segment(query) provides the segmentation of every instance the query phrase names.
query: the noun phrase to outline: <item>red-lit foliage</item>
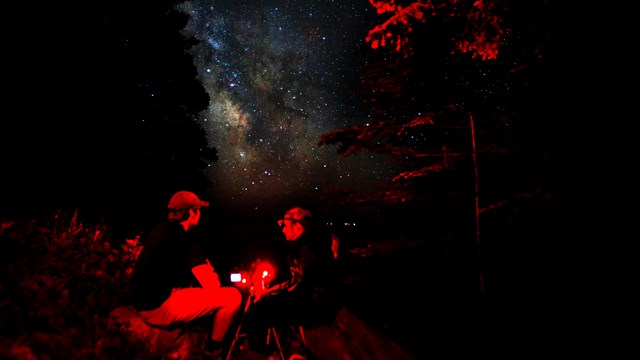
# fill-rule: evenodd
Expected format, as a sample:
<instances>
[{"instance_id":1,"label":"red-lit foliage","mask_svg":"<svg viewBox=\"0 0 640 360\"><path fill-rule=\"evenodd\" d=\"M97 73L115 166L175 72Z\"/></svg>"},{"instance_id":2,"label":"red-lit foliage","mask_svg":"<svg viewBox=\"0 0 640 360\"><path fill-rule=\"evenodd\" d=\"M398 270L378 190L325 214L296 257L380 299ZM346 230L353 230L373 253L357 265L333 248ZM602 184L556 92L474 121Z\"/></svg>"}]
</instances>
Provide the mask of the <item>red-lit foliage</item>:
<instances>
[{"instance_id":1,"label":"red-lit foliage","mask_svg":"<svg viewBox=\"0 0 640 360\"><path fill-rule=\"evenodd\" d=\"M423 0L410 2L406 5L397 4L395 0L369 0L370 4L376 8L377 14L389 14L388 19L371 29L366 36L366 40L374 50L392 44L394 51L401 53L406 57L411 55L413 51L413 45L411 35L414 31L414 26L427 22L427 16L434 17L438 16L455 18L461 16L467 17L466 25L459 36L452 37L458 51L471 54L472 58L478 57L484 60L495 59L503 42L501 38L505 33L501 18L496 14L494 1L488 0L462 1L458 0L440 1Z\"/></svg>"},{"instance_id":2,"label":"red-lit foliage","mask_svg":"<svg viewBox=\"0 0 640 360\"><path fill-rule=\"evenodd\" d=\"M470 53L473 58L479 57L483 60L487 60L496 59L500 48L503 44L502 39L506 31L503 27L502 20L495 14L495 5L493 1L483 1L477 0L467 15L467 26L456 42L458 50L466 53Z\"/></svg>"},{"instance_id":3,"label":"red-lit foliage","mask_svg":"<svg viewBox=\"0 0 640 360\"><path fill-rule=\"evenodd\" d=\"M354 155L360 152L368 152L388 156L398 164L399 173L391 179L391 183L376 193L353 192L337 196L346 198L337 201L343 203L359 203L372 201L392 204L418 199L419 193L418 188L424 186L428 176L441 173L445 170L452 170L457 161L468 157L470 143L460 142L460 135L467 133L466 118L456 107L449 107L437 113L420 114L407 120L390 118L367 124L338 130L322 135L318 143L319 146L338 144L337 152L344 157ZM335 189L325 192L326 202L337 194Z\"/></svg>"},{"instance_id":4,"label":"red-lit foliage","mask_svg":"<svg viewBox=\"0 0 640 360\"><path fill-rule=\"evenodd\" d=\"M522 145L523 135L516 132L521 128L531 128L530 124L515 126L518 121L531 122L527 101L534 101L541 96L530 91L539 91L533 88L520 91L532 83L533 72L515 77L513 63L518 63L517 70L529 69L544 58L541 45L547 35L543 26L544 9L537 3L512 4L507 1L487 0L462 1L458 0L434 1L369 0L382 22L371 29L365 38L371 47L371 59L360 71L361 83L354 93L361 98L362 109L366 116L358 120L360 124L323 134L318 141L318 146L337 145L337 153L344 157L366 152L385 156L397 166L397 174L389 179L389 184L375 193L348 193L348 202L403 202L428 197L438 193L473 192L468 180L473 177L472 164L476 152L500 163ZM334 198L336 191L330 189L325 193L326 201L344 203L341 199ZM513 32L502 18L512 20L521 32ZM471 121L481 122L474 135L471 131ZM472 147L472 136L478 137L477 148ZM508 178L496 172L496 178ZM496 185L502 192L508 187ZM523 101L530 94L535 95Z\"/></svg>"},{"instance_id":5,"label":"red-lit foliage","mask_svg":"<svg viewBox=\"0 0 640 360\"><path fill-rule=\"evenodd\" d=\"M119 306L127 303L127 292L130 273L142 247L137 238L122 240L115 240L108 237L106 225L87 226L80 221L77 211L72 215L57 213L46 221L4 221L0 233L0 240L3 244L0 294L2 298L0 320L0 357L14 359L103 359L114 358L143 359L150 358L141 350L142 346L117 332L110 331L107 325L109 312Z\"/></svg>"}]
</instances>

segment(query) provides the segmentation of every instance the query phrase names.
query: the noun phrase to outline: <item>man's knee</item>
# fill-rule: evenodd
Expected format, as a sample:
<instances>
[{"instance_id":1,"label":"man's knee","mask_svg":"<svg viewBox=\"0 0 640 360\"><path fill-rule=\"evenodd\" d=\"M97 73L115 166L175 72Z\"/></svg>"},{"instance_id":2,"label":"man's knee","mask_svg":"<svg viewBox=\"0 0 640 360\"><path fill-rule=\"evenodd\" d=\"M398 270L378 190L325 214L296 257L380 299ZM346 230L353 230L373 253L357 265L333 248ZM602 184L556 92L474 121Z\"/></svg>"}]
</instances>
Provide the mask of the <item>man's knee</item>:
<instances>
[{"instance_id":1,"label":"man's knee","mask_svg":"<svg viewBox=\"0 0 640 360\"><path fill-rule=\"evenodd\" d=\"M240 307L243 299L242 300L242 295L238 289L234 287L231 287L228 289L233 290L229 292L229 303L238 308Z\"/></svg>"},{"instance_id":2,"label":"man's knee","mask_svg":"<svg viewBox=\"0 0 640 360\"><path fill-rule=\"evenodd\" d=\"M240 308L242 301L242 295L238 289L234 287L224 287L219 289L220 295L223 299L225 306L236 308Z\"/></svg>"}]
</instances>

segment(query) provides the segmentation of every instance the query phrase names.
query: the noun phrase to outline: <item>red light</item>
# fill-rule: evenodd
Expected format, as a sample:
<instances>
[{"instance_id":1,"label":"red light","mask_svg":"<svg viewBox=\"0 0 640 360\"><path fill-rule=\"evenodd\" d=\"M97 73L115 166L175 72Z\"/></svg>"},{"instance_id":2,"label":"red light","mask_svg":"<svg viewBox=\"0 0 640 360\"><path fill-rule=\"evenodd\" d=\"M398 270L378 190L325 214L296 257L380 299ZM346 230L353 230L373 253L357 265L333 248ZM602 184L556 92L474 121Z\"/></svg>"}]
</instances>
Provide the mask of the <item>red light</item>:
<instances>
[{"instance_id":1,"label":"red light","mask_svg":"<svg viewBox=\"0 0 640 360\"><path fill-rule=\"evenodd\" d=\"M252 284L251 285L254 293L258 295L262 293L269 288L269 283L273 278L275 272L272 264L258 260L254 265L254 271L251 280Z\"/></svg>"}]
</instances>

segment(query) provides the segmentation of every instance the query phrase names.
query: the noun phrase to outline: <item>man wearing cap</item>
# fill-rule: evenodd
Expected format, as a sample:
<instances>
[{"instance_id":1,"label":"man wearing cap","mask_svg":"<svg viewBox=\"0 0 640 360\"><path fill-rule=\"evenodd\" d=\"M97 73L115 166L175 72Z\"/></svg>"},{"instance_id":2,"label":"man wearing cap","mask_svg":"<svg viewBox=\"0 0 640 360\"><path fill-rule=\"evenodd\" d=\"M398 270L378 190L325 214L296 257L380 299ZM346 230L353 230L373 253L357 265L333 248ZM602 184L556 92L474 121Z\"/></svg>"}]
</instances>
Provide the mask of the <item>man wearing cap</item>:
<instances>
[{"instance_id":1,"label":"man wearing cap","mask_svg":"<svg viewBox=\"0 0 640 360\"><path fill-rule=\"evenodd\" d=\"M241 305L242 295L236 287L222 287L217 274L191 230L198 225L203 207L207 207L209 203L201 200L194 193L187 191L179 191L171 197L168 206L168 220L156 226L149 235L138 258L131 277L132 302L144 321L153 326L166 326L177 323L186 323L204 316L213 315L213 330L208 344L211 350L218 354L222 353L222 345Z\"/></svg>"}]
</instances>

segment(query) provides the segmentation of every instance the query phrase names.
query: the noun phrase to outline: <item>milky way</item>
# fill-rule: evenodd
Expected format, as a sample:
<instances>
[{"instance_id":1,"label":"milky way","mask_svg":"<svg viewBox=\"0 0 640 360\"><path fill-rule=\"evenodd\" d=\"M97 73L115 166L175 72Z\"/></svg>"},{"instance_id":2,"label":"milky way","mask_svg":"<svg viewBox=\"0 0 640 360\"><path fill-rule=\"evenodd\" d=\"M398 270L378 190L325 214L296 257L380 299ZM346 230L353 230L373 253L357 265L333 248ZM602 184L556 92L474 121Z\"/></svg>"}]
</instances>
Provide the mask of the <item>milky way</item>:
<instances>
[{"instance_id":1,"label":"milky way","mask_svg":"<svg viewBox=\"0 0 640 360\"><path fill-rule=\"evenodd\" d=\"M345 158L338 155L335 147L318 147L317 143L323 133L366 122L366 115L356 111L352 90L358 80L358 70L365 63L363 47L367 47L364 38L375 17L368 1L225 1L197 0L183 4L180 9L191 16L184 34L202 41L191 50L201 80L210 97L210 105L200 118L211 143L218 151L219 161L211 165L208 174L213 183L216 196L254 207L267 206L270 199L320 195L321 190L331 184L365 190L374 188L393 176L383 159L365 153Z\"/></svg>"}]
</instances>

